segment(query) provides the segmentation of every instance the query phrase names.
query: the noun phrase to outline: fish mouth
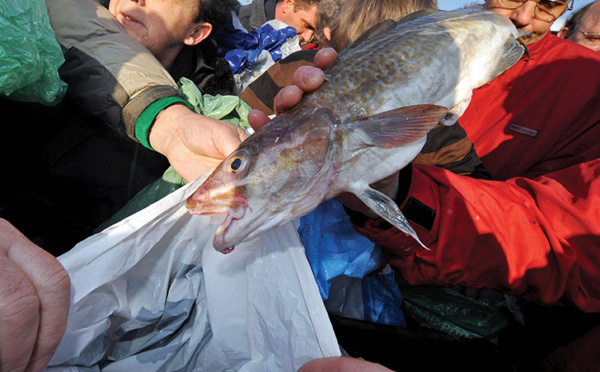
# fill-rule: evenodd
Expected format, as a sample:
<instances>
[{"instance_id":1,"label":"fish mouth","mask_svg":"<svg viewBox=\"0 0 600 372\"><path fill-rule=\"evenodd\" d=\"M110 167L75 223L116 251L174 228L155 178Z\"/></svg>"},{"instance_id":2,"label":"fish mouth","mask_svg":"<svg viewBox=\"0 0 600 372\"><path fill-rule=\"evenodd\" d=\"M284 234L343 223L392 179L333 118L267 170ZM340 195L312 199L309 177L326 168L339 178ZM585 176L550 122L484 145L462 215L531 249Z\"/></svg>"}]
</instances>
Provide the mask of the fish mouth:
<instances>
[{"instance_id":1,"label":"fish mouth","mask_svg":"<svg viewBox=\"0 0 600 372\"><path fill-rule=\"evenodd\" d=\"M195 193L186 200L186 207L191 214L202 215L207 215L226 214L225 220L218 228L214 237L213 246L220 252L226 254L231 252L234 248L233 244L229 243L226 238L228 230L234 222L243 218L246 214L248 207L248 201L246 197L236 192L234 188L217 194L213 191L206 191L201 187Z\"/></svg>"},{"instance_id":2,"label":"fish mouth","mask_svg":"<svg viewBox=\"0 0 600 372\"><path fill-rule=\"evenodd\" d=\"M218 251L224 254L227 254L233 251L235 247L234 245L226 241L226 237L228 229L229 229L234 221L239 218L234 218L230 213L226 217L224 222L218 227L213 240L213 247Z\"/></svg>"}]
</instances>

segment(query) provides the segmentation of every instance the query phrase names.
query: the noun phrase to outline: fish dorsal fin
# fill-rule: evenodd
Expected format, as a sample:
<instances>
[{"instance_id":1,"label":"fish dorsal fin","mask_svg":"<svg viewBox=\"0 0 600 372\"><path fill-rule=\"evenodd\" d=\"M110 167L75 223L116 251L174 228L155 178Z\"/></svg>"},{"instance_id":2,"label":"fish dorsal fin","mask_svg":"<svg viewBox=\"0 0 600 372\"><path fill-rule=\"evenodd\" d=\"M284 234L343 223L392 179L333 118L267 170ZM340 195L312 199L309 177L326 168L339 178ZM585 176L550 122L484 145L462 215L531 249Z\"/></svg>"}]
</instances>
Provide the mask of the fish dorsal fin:
<instances>
[{"instance_id":1,"label":"fish dorsal fin","mask_svg":"<svg viewBox=\"0 0 600 372\"><path fill-rule=\"evenodd\" d=\"M387 19L379 22L375 24L368 29L359 36L344 48L344 50L340 54L338 58L343 58L344 54L346 54L346 51L350 50L361 44L367 40L386 31L387 30L396 26L397 22L391 19Z\"/></svg>"},{"instance_id":2,"label":"fish dorsal fin","mask_svg":"<svg viewBox=\"0 0 600 372\"><path fill-rule=\"evenodd\" d=\"M347 46L343 51L338 58L343 57L344 52L352 49L373 37L382 33L383 33L392 28L394 28L401 24L409 22L419 18L440 12L440 9L424 9L409 14L401 18L397 21L390 19L384 20L377 23L372 26L364 32L349 44Z\"/></svg>"},{"instance_id":3,"label":"fish dorsal fin","mask_svg":"<svg viewBox=\"0 0 600 372\"><path fill-rule=\"evenodd\" d=\"M518 61L526 50L526 49L519 40L509 38L505 43L503 50L502 55L495 68L491 73L489 80L491 80L498 76L511 67Z\"/></svg>"},{"instance_id":4,"label":"fish dorsal fin","mask_svg":"<svg viewBox=\"0 0 600 372\"><path fill-rule=\"evenodd\" d=\"M348 123L347 127L349 131L356 131L355 134L363 144L385 148L397 147L411 143L424 136L444 117L448 111L444 106L428 105L419 105L402 107Z\"/></svg>"},{"instance_id":5,"label":"fish dorsal fin","mask_svg":"<svg viewBox=\"0 0 600 372\"><path fill-rule=\"evenodd\" d=\"M428 9L424 9L416 11L407 15L403 17L398 20L397 24L401 24L409 22L414 20L420 18L434 14L440 12L440 10L438 9L430 8Z\"/></svg>"}]
</instances>

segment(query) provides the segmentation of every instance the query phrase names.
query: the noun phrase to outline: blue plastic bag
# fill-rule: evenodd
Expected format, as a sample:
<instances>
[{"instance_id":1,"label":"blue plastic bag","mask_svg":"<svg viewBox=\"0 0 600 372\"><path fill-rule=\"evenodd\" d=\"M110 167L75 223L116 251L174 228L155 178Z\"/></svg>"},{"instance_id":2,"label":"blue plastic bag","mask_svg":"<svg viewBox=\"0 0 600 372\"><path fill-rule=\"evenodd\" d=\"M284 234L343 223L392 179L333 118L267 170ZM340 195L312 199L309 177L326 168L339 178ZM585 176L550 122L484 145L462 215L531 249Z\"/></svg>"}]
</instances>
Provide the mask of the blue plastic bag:
<instances>
[{"instance_id":1,"label":"blue plastic bag","mask_svg":"<svg viewBox=\"0 0 600 372\"><path fill-rule=\"evenodd\" d=\"M281 46L291 38L296 37L296 30L292 27L285 27L277 30L268 23L261 27L250 32L245 32L241 30L231 28L226 28L226 30L218 35L219 53L224 56L230 67L234 75L240 74L245 70L251 70L253 64L255 64L263 51L268 51L274 63L282 58Z\"/></svg>"},{"instance_id":2,"label":"blue plastic bag","mask_svg":"<svg viewBox=\"0 0 600 372\"><path fill-rule=\"evenodd\" d=\"M377 323L401 326L405 326L405 321L402 309L402 296L394 280L394 274L391 270L387 273L373 272L386 265L381 249L368 239L357 232L352 226L342 204L334 200L329 200L301 219L298 231L322 297L325 301L329 296L330 285L333 279L341 275L362 280L362 295L364 319Z\"/></svg>"}]
</instances>

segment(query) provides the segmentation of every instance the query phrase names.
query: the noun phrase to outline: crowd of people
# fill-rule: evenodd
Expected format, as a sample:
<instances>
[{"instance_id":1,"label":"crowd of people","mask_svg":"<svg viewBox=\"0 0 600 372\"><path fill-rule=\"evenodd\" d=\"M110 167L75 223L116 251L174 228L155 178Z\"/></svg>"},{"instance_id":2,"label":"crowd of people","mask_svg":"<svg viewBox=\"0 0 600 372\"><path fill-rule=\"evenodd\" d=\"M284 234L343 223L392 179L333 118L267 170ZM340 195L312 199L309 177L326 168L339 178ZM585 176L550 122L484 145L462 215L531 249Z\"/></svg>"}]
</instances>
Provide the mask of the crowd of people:
<instances>
[{"instance_id":1,"label":"crowd of people","mask_svg":"<svg viewBox=\"0 0 600 372\"><path fill-rule=\"evenodd\" d=\"M3 185L0 209L0 271L4 276L0 286L0 370L41 370L49 361L65 329L70 287L68 275L55 258L85 237L170 166L188 181L210 171L248 136L236 126L195 113L187 105L175 82L183 76L192 79L204 93L231 94L234 86L227 65L217 53L213 36L234 12L248 32L275 18L296 28L301 43L318 42L319 50L304 50L277 63L239 96L255 109L248 118L256 129L268 121L267 114L281 112L298 102L302 93L316 89L324 80L323 70L356 36L381 19L397 19L419 9L436 8L436 1L340 0L256 0L243 7L234 0L182 0L177 2L116 0L99 3L89 0L46 0L50 21L66 57L59 73L70 86L66 98L57 106L52 108L0 99L4 111L17 113L25 124L10 131L22 153L5 152L9 170L21 182ZM530 302L553 306L568 304L586 313L600 313L600 229L596 223L599 202L600 147L594 142L600 128L600 56L597 52L600 27L600 5L597 0L574 14L557 36L549 32L554 21L571 9L571 1L486 0L482 7L505 16L517 27L528 50L519 62L491 82L475 91L469 107L450 132L435 130L428 140L427 152L380 186L402 209L429 251L359 205L346 205L355 229L384 248L388 261L410 285L453 286L499 289ZM381 366L357 359L338 358L312 361L302 370L388 370ZM566 371L572 358L556 358L553 367ZM370 15L349 22L357 12Z\"/></svg>"}]
</instances>

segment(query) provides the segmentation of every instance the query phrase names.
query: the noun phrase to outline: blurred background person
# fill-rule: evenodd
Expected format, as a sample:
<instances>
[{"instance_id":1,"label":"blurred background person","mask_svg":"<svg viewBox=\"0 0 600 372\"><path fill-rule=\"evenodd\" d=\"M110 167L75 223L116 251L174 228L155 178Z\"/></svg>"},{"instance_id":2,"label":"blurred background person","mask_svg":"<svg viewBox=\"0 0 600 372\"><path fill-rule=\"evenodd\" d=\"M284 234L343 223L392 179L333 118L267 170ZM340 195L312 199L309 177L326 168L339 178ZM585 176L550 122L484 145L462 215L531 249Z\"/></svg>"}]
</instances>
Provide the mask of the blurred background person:
<instances>
[{"instance_id":1,"label":"blurred background person","mask_svg":"<svg viewBox=\"0 0 600 372\"><path fill-rule=\"evenodd\" d=\"M577 43L600 53L600 1L596 1L586 5L573 14L566 22L564 27L557 33L557 36Z\"/></svg>"},{"instance_id":2,"label":"blurred background person","mask_svg":"<svg viewBox=\"0 0 600 372\"><path fill-rule=\"evenodd\" d=\"M296 29L298 37L302 44L310 42L314 34L316 14L319 4L319 0L255 0L251 3L246 5L241 5L236 8L236 14L243 27L249 32L259 28L269 21L275 19L280 21Z\"/></svg>"}]
</instances>

